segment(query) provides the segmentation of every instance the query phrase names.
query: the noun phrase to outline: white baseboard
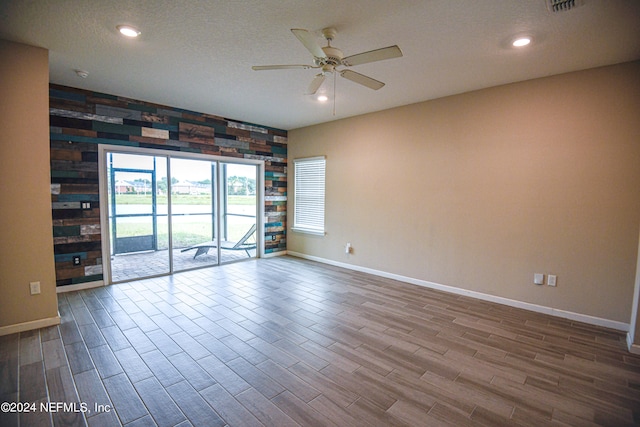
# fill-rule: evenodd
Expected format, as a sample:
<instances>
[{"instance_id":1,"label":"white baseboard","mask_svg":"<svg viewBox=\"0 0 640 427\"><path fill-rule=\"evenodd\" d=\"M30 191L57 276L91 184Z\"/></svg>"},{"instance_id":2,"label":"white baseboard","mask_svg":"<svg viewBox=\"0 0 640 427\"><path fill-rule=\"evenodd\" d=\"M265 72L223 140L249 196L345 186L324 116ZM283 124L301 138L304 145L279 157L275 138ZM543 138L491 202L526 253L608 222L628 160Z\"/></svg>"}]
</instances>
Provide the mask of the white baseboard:
<instances>
[{"instance_id":1,"label":"white baseboard","mask_svg":"<svg viewBox=\"0 0 640 427\"><path fill-rule=\"evenodd\" d=\"M288 251L288 255L331 265L374 275L446 292L465 296L527 310L594 325L617 330L625 332L629 331L630 325L626 323L616 321L554 308L525 302L450 286L373 269L340 262L300 253L292 251Z\"/></svg>"},{"instance_id":2,"label":"white baseboard","mask_svg":"<svg viewBox=\"0 0 640 427\"><path fill-rule=\"evenodd\" d=\"M59 314L58 316L25 322L17 324L4 326L0 327L0 336L37 329L52 326L59 325L61 321Z\"/></svg>"},{"instance_id":3,"label":"white baseboard","mask_svg":"<svg viewBox=\"0 0 640 427\"><path fill-rule=\"evenodd\" d=\"M56 293L61 293L82 290L89 289L98 287L105 286L103 279L98 281L88 282L84 283L68 285L60 286L56 287Z\"/></svg>"},{"instance_id":4,"label":"white baseboard","mask_svg":"<svg viewBox=\"0 0 640 427\"><path fill-rule=\"evenodd\" d=\"M262 258L272 258L274 257L287 255L287 251L286 250L284 251L279 251L268 253L263 254L261 257Z\"/></svg>"},{"instance_id":5,"label":"white baseboard","mask_svg":"<svg viewBox=\"0 0 640 427\"><path fill-rule=\"evenodd\" d=\"M640 355L640 345L638 344L634 344L633 342L633 338L630 333L627 333L627 337L626 342L627 340L627 346L630 353Z\"/></svg>"}]
</instances>

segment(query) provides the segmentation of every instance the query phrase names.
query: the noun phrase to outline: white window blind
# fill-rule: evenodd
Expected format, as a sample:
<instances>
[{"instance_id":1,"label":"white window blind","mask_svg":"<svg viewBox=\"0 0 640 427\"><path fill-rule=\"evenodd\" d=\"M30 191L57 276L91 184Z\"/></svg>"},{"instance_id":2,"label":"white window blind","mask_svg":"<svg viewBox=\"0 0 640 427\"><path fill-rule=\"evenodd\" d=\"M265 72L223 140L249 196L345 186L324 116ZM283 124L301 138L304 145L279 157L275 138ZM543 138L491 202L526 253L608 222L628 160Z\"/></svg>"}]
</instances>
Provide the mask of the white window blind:
<instances>
[{"instance_id":1,"label":"white window blind","mask_svg":"<svg viewBox=\"0 0 640 427\"><path fill-rule=\"evenodd\" d=\"M324 157L315 157L294 160L294 219L293 230L297 231L324 235L325 184L325 171L326 161Z\"/></svg>"}]
</instances>

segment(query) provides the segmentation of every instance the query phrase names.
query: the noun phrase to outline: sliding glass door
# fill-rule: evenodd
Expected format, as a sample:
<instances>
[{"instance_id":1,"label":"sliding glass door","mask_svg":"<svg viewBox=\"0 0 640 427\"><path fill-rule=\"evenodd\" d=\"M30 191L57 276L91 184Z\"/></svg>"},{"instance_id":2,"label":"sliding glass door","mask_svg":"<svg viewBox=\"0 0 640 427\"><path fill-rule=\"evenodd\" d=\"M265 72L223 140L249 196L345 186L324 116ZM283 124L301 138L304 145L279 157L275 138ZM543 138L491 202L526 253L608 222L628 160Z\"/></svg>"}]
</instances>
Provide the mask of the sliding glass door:
<instances>
[{"instance_id":1,"label":"sliding glass door","mask_svg":"<svg viewBox=\"0 0 640 427\"><path fill-rule=\"evenodd\" d=\"M221 238L221 262L229 262L244 257L254 257L256 252L257 202L256 184L257 176L257 167L253 165L246 165L223 163L222 168L223 191L221 199L221 228L220 232Z\"/></svg>"},{"instance_id":2,"label":"sliding glass door","mask_svg":"<svg viewBox=\"0 0 640 427\"><path fill-rule=\"evenodd\" d=\"M107 265L111 282L120 282L252 258L258 255L259 204L260 196L258 181L260 168L258 164L236 163L198 156L158 154L158 150L110 151L105 150L101 158L105 165L108 211L106 222L108 233L103 232L103 237L108 243L110 257Z\"/></svg>"},{"instance_id":3,"label":"sliding glass door","mask_svg":"<svg viewBox=\"0 0 640 427\"><path fill-rule=\"evenodd\" d=\"M179 271L201 266L218 264L216 229L217 225L216 204L217 183L216 175L217 163L208 161L176 158L172 158L170 164L171 178L171 213L172 247L178 251L174 251L174 271Z\"/></svg>"},{"instance_id":4,"label":"sliding glass door","mask_svg":"<svg viewBox=\"0 0 640 427\"><path fill-rule=\"evenodd\" d=\"M167 159L163 157L115 153L107 153L108 207L108 228L110 245L111 275L112 281L124 281L149 276L165 274L170 271L170 259L168 255L168 224L166 220L167 206L167 196L161 192L161 183L167 181ZM130 255L148 253L148 261L142 265L137 262L137 258Z\"/></svg>"}]
</instances>

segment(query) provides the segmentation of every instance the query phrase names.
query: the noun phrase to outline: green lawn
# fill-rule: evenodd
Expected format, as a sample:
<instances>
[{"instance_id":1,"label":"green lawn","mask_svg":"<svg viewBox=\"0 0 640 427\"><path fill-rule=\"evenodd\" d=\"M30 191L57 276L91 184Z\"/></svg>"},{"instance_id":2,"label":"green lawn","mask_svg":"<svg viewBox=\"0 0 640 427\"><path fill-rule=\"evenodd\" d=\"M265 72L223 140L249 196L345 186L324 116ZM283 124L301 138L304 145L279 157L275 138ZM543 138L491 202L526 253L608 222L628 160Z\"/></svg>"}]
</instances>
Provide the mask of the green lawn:
<instances>
[{"instance_id":1,"label":"green lawn","mask_svg":"<svg viewBox=\"0 0 640 427\"><path fill-rule=\"evenodd\" d=\"M177 224L173 226L173 247L178 248L187 247L196 244L212 240L212 224L204 221L193 221L193 222ZM119 222L117 231L118 237L124 237L148 235L152 235L152 228L150 224ZM246 233L249 228L248 224L230 224L228 228L229 235L228 240L233 241L237 241ZM158 249L164 249L168 248L168 228L166 223L164 224L158 224ZM255 236L249 241L255 241Z\"/></svg>"},{"instance_id":2,"label":"green lawn","mask_svg":"<svg viewBox=\"0 0 640 427\"><path fill-rule=\"evenodd\" d=\"M209 216L193 216L191 217L183 217L173 223L173 246L177 248L185 247L212 240L212 224ZM124 218L118 218L117 233L118 237L144 236L153 234L151 222L151 216L148 221L142 222L135 218L128 219ZM210 195L172 195L172 205L187 205L194 206L198 205L210 207L212 202ZM118 194L115 203L123 205L151 205L152 199L151 194ZM245 234L249 227L245 224L237 224L232 220L228 227L228 241L237 241ZM165 216L164 221L159 218L157 232L159 249L166 249L168 245L168 229ZM228 196L228 204L230 208L235 205L251 206L256 204L256 196L235 196ZM157 205L167 205L167 196L157 196Z\"/></svg>"},{"instance_id":3,"label":"green lawn","mask_svg":"<svg viewBox=\"0 0 640 427\"><path fill-rule=\"evenodd\" d=\"M175 205L211 205L212 199L210 195L194 195L179 194L175 195L172 195L172 203ZM116 204L131 205L143 205L152 203L152 196L149 194L118 194L116 197ZM252 205L256 203L256 196L244 196L230 195L228 198L228 205ZM157 204L162 205L167 205L167 195L161 195L157 197Z\"/></svg>"}]
</instances>

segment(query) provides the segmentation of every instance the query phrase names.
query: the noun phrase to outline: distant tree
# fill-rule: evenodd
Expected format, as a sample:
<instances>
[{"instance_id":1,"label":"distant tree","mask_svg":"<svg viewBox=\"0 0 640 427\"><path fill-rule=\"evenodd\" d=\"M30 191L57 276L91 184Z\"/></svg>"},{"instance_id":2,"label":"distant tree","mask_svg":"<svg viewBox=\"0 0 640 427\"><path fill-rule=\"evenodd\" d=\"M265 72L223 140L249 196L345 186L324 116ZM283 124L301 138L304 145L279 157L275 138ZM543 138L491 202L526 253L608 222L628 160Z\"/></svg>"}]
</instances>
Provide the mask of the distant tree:
<instances>
[{"instance_id":1,"label":"distant tree","mask_svg":"<svg viewBox=\"0 0 640 427\"><path fill-rule=\"evenodd\" d=\"M168 185L167 182L167 178L168 177L164 176L159 180L161 181L157 181L157 187L160 193L166 194ZM171 179L171 184L173 185L178 183L179 181L177 178L173 177Z\"/></svg>"},{"instance_id":2,"label":"distant tree","mask_svg":"<svg viewBox=\"0 0 640 427\"><path fill-rule=\"evenodd\" d=\"M234 176L232 176L227 178L227 191L229 195L242 195L243 191L244 185L242 181L242 177Z\"/></svg>"},{"instance_id":3,"label":"distant tree","mask_svg":"<svg viewBox=\"0 0 640 427\"><path fill-rule=\"evenodd\" d=\"M163 194L166 194L167 192L167 177L165 176L166 177L162 177L160 181L157 182L157 187L159 192Z\"/></svg>"},{"instance_id":4,"label":"distant tree","mask_svg":"<svg viewBox=\"0 0 640 427\"><path fill-rule=\"evenodd\" d=\"M247 182L247 195L255 195L256 193L256 180L251 178L249 178Z\"/></svg>"},{"instance_id":5,"label":"distant tree","mask_svg":"<svg viewBox=\"0 0 640 427\"><path fill-rule=\"evenodd\" d=\"M244 177L246 176L232 176L227 178L227 190L229 195L251 195L255 194L255 190L256 186L255 179Z\"/></svg>"}]
</instances>

